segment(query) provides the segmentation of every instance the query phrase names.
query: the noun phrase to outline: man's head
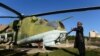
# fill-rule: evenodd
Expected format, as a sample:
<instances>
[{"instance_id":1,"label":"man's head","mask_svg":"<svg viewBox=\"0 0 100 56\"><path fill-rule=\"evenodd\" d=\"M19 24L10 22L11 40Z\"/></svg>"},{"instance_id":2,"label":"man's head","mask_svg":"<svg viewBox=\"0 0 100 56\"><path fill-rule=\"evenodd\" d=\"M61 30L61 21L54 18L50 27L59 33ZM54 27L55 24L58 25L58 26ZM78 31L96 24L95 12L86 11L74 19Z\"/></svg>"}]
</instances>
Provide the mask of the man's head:
<instances>
[{"instance_id":1,"label":"man's head","mask_svg":"<svg viewBox=\"0 0 100 56\"><path fill-rule=\"evenodd\" d=\"M77 21L77 27L83 26L81 25L83 24L79 21L78 23Z\"/></svg>"}]
</instances>

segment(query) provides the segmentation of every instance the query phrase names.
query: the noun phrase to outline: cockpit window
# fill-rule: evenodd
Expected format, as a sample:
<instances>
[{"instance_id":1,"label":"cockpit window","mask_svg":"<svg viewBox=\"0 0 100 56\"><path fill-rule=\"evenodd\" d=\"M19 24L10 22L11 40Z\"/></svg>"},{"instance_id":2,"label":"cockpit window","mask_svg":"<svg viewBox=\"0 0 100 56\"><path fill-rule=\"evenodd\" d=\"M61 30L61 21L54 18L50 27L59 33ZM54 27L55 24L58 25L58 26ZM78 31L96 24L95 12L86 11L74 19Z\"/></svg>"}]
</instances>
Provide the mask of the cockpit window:
<instances>
[{"instance_id":1,"label":"cockpit window","mask_svg":"<svg viewBox=\"0 0 100 56\"><path fill-rule=\"evenodd\" d=\"M65 28L62 22L59 22L60 27L64 29Z\"/></svg>"},{"instance_id":2,"label":"cockpit window","mask_svg":"<svg viewBox=\"0 0 100 56\"><path fill-rule=\"evenodd\" d=\"M58 28L58 23L54 21L52 22L48 22L48 24L47 25L52 27L56 29Z\"/></svg>"}]
</instances>

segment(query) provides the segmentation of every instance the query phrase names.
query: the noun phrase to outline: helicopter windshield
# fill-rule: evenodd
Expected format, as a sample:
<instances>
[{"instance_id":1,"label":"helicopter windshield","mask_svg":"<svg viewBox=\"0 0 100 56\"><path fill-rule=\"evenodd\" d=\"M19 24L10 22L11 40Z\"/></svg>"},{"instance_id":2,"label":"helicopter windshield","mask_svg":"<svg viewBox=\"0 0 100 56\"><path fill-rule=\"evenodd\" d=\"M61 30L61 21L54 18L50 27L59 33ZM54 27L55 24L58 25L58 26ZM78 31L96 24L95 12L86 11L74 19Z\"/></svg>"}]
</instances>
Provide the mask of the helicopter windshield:
<instances>
[{"instance_id":1,"label":"helicopter windshield","mask_svg":"<svg viewBox=\"0 0 100 56\"><path fill-rule=\"evenodd\" d=\"M56 29L57 29L58 25L59 24L55 21L51 21L53 22L48 22L48 24L47 25L52 27Z\"/></svg>"},{"instance_id":2,"label":"helicopter windshield","mask_svg":"<svg viewBox=\"0 0 100 56\"><path fill-rule=\"evenodd\" d=\"M62 22L58 21L51 21L53 22L48 22L48 24L47 25L52 27L56 29L59 27L63 29L65 28Z\"/></svg>"}]
</instances>

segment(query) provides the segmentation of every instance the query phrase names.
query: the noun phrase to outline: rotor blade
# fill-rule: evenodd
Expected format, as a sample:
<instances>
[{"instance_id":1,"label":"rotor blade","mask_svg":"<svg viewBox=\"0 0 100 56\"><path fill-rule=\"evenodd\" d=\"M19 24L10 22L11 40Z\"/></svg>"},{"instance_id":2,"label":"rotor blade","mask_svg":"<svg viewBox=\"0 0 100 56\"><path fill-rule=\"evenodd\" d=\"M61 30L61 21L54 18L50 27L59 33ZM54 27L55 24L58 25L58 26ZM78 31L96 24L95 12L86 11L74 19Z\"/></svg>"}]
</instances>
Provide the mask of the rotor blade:
<instances>
[{"instance_id":1,"label":"rotor blade","mask_svg":"<svg viewBox=\"0 0 100 56\"><path fill-rule=\"evenodd\" d=\"M8 6L1 3L0 2L0 6L4 8L9 10L10 11L11 11L19 16L20 17L7 16L0 16L0 18L18 18L23 19L23 17L38 16L42 16L54 14L66 13L73 12L78 12L90 10L99 10L100 8L100 6L90 7L82 8L74 9L64 10L54 11L45 13L41 13L28 16L22 16L21 13L20 13L17 11L13 9Z\"/></svg>"},{"instance_id":2,"label":"rotor blade","mask_svg":"<svg viewBox=\"0 0 100 56\"><path fill-rule=\"evenodd\" d=\"M100 6L94 6L96 7L91 7L81 8L75 9L63 10L55 11L44 13L36 14L30 16L42 16L54 14L67 13L74 12L78 12L91 10L100 10Z\"/></svg>"},{"instance_id":3,"label":"rotor blade","mask_svg":"<svg viewBox=\"0 0 100 56\"><path fill-rule=\"evenodd\" d=\"M0 16L0 18L19 18L21 17L13 16Z\"/></svg>"},{"instance_id":4,"label":"rotor blade","mask_svg":"<svg viewBox=\"0 0 100 56\"><path fill-rule=\"evenodd\" d=\"M17 11L4 4L2 3L0 3L0 6L14 13L20 17L21 18L22 17L21 13L20 13Z\"/></svg>"}]
</instances>

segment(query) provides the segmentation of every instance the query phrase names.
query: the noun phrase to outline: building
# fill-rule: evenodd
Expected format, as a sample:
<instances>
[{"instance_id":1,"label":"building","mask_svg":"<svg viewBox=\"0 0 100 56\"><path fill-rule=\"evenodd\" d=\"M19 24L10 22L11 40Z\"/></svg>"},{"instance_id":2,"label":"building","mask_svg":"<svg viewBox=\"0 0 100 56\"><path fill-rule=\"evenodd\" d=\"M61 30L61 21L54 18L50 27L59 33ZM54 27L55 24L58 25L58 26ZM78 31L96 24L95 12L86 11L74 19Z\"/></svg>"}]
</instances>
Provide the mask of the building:
<instances>
[{"instance_id":1,"label":"building","mask_svg":"<svg viewBox=\"0 0 100 56\"><path fill-rule=\"evenodd\" d=\"M8 26L1 24L0 25L0 31L6 28Z\"/></svg>"},{"instance_id":2,"label":"building","mask_svg":"<svg viewBox=\"0 0 100 56\"><path fill-rule=\"evenodd\" d=\"M100 34L93 30L89 32L89 37L93 38L97 38L95 37L100 38Z\"/></svg>"},{"instance_id":3,"label":"building","mask_svg":"<svg viewBox=\"0 0 100 56\"><path fill-rule=\"evenodd\" d=\"M96 37L100 38L100 34L98 33L97 32Z\"/></svg>"},{"instance_id":4,"label":"building","mask_svg":"<svg viewBox=\"0 0 100 56\"><path fill-rule=\"evenodd\" d=\"M96 37L96 32L94 30L89 32L89 37L94 38Z\"/></svg>"},{"instance_id":5,"label":"building","mask_svg":"<svg viewBox=\"0 0 100 56\"><path fill-rule=\"evenodd\" d=\"M0 31L4 30L7 26L7 25L0 24ZM12 30L12 28L10 27L5 31L7 32L11 32Z\"/></svg>"}]
</instances>

